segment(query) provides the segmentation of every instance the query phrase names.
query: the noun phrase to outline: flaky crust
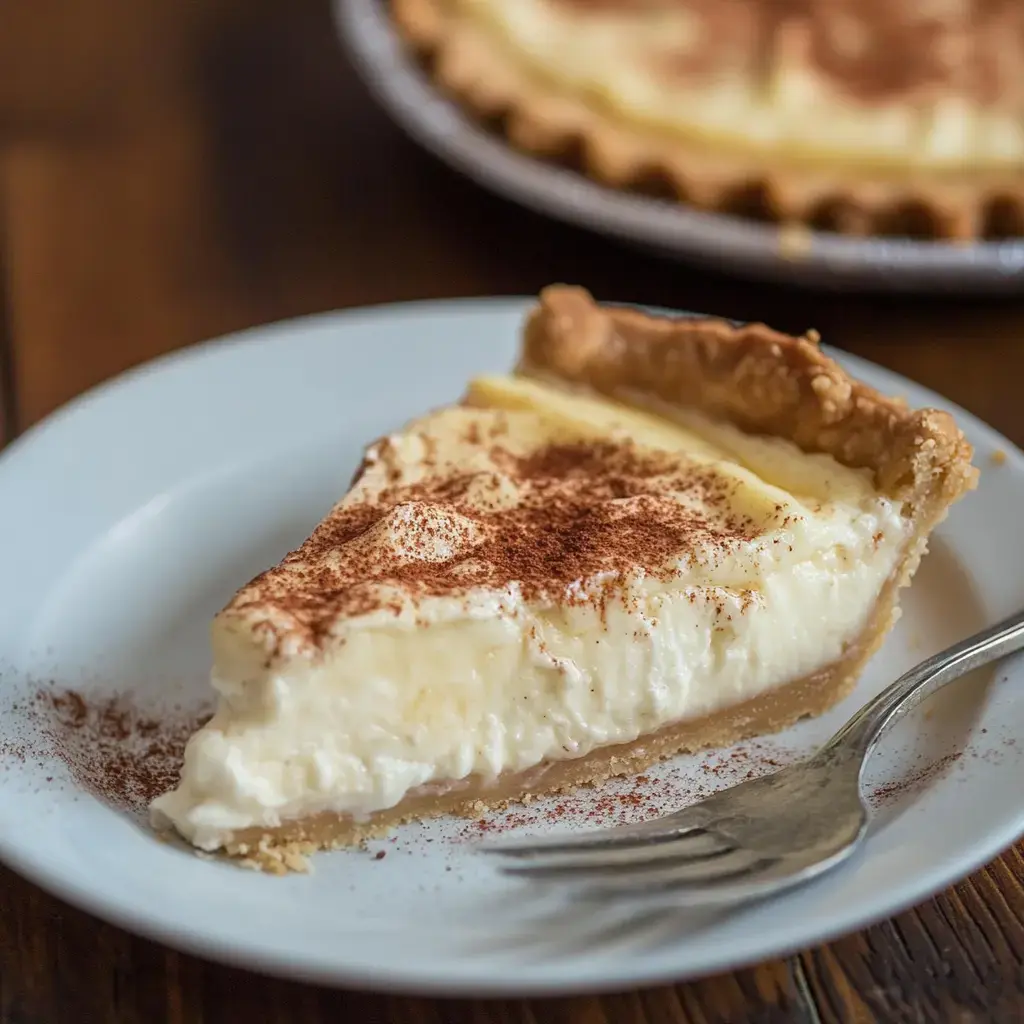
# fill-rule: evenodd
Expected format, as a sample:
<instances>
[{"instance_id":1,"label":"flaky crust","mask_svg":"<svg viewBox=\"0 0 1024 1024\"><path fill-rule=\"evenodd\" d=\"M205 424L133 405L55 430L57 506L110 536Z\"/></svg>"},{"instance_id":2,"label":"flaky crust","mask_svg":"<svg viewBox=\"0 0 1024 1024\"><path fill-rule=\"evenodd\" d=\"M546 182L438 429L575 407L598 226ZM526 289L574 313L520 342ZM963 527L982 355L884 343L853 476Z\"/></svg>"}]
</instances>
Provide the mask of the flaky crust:
<instances>
[{"instance_id":1,"label":"flaky crust","mask_svg":"<svg viewBox=\"0 0 1024 1024\"><path fill-rule=\"evenodd\" d=\"M880 492L904 503L909 515L936 522L951 503L976 485L977 471L971 464L972 449L949 414L935 409L914 410L855 380L818 348L815 333L801 338L781 334L760 323L738 326L719 319L657 317L631 308L599 306L585 289L558 285L546 288L527 321L519 373L556 380L635 404L694 411L731 423L748 432L792 440L804 451L826 453L847 466L871 470Z\"/></svg>"},{"instance_id":2,"label":"flaky crust","mask_svg":"<svg viewBox=\"0 0 1024 1024\"><path fill-rule=\"evenodd\" d=\"M619 189L654 187L701 209L765 218L788 225L808 225L851 235L909 235L962 241L1024 234L1024 180L1018 172L878 174L852 171L839 159L832 165L810 167L757 156L725 153L705 144L688 143L609 115L538 78L511 60L460 15L449 0L390 0L394 23L406 42L429 61L436 82L479 117L498 121L511 144L533 155L573 164L598 181ZM802 238L782 233L779 249L795 258L802 254Z\"/></svg>"}]
</instances>

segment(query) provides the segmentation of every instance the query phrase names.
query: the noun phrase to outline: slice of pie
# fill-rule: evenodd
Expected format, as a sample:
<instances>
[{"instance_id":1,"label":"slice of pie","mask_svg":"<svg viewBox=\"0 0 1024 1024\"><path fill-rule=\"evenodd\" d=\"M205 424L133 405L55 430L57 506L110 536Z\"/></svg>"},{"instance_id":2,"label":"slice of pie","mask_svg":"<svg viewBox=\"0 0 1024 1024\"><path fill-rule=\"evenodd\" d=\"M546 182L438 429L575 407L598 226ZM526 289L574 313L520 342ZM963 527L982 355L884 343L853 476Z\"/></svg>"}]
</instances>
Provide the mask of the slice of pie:
<instances>
[{"instance_id":1,"label":"slice of pie","mask_svg":"<svg viewBox=\"0 0 1024 1024\"><path fill-rule=\"evenodd\" d=\"M1024 235L1024 5L1017 0L888 0L579 0L390 0L395 24L408 43L427 58L437 82L474 113L499 122L514 145L539 156L577 162L590 174L613 187L657 187L695 205L854 233L912 234L962 239Z\"/></svg>"},{"instance_id":2,"label":"slice of pie","mask_svg":"<svg viewBox=\"0 0 1024 1024\"><path fill-rule=\"evenodd\" d=\"M669 755L778 730L843 698L895 619L897 593L917 568L931 530L975 480L970 447L946 412L913 411L855 381L806 338L716 320L656 318L630 309L600 307L580 288L551 287L528 318L519 366L512 376L473 380L462 404L431 413L371 445L350 489L302 547L244 587L213 622L213 684L220 696L219 711L188 743L180 786L154 803L154 817L203 849L248 854L347 844L411 818L482 809L635 771Z\"/></svg>"}]
</instances>

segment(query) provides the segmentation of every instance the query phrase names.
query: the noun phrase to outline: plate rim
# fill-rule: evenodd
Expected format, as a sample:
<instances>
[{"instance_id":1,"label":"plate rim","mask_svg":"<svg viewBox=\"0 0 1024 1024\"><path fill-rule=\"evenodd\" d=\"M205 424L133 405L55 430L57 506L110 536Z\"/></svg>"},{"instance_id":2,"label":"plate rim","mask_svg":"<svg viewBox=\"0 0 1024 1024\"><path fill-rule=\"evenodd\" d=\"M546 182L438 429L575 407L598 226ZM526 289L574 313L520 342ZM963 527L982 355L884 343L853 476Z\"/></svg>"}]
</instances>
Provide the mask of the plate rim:
<instances>
[{"instance_id":1,"label":"plate rim","mask_svg":"<svg viewBox=\"0 0 1024 1024\"><path fill-rule=\"evenodd\" d=\"M906 239L859 239L829 232L809 231L810 252L798 260L785 256L780 241L780 227L611 189L572 170L561 168L519 152L475 122L457 104L442 95L404 49L378 0L331 0L336 33L366 87L388 115L418 145L481 187L548 217L689 263L743 276L822 289L888 293L938 291L963 295L1019 292L1024 280L1024 238L962 245Z\"/></svg>"},{"instance_id":2,"label":"plate rim","mask_svg":"<svg viewBox=\"0 0 1024 1024\"><path fill-rule=\"evenodd\" d=\"M973 843L970 856L924 875L919 886L901 889L898 897L881 907L843 916L832 928L812 930L814 936L778 946L766 945L764 952L736 958L712 968L661 970L643 974L633 971L630 978L612 977L603 983L557 980L517 984L515 979L490 977L455 981L443 974L439 979L407 969L398 977L393 970L311 964L290 958L286 950L253 950L135 911L130 902L119 904L92 893L84 884L33 860L32 852L0 833L0 860L17 873L67 903L132 932L208 959L270 974L336 986L353 985L378 991L437 996L542 996L621 991L704 976L711 971L734 970L826 942L887 919L941 891L992 860L1015 842L1024 829L1024 802L1014 824L990 834L984 844ZM219 353L236 352L241 359L248 344L284 345L295 332L319 326L345 331L366 323L400 320L431 314L441 319L460 314L520 318L534 298L494 296L390 303L315 314L252 327L179 349L138 365L88 390L33 426L0 453L0 483L16 461L31 457L32 445L54 430L72 428L76 417L114 392L177 366L194 366ZM1024 452L973 414L897 373L852 354L840 353L842 359L860 373L865 370L884 386L898 389L908 383L918 400L933 402L954 412L968 430L1006 453L1010 471L1024 474Z\"/></svg>"}]
</instances>

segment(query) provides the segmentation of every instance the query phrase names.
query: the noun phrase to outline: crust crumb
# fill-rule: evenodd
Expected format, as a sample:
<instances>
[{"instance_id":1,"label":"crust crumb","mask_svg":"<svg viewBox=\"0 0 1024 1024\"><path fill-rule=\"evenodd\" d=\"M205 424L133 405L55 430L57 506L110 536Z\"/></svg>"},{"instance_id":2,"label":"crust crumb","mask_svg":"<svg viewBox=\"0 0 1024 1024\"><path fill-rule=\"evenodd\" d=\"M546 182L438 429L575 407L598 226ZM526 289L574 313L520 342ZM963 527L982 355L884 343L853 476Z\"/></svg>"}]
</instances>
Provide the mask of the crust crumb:
<instances>
[{"instance_id":1,"label":"crust crumb","mask_svg":"<svg viewBox=\"0 0 1024 1024\"><path fill-rule=\"evenodd\" d=\"M242 843L230 848L227 852L236 858L236 863L244 868L276 876L282 876L292 873L310 874L313 868L307 856L317 851L317 844L303 840L284 843L275 843L274 837L268 834L263 836L254 849L251 845Z\"/></svg>"}]
</instances>

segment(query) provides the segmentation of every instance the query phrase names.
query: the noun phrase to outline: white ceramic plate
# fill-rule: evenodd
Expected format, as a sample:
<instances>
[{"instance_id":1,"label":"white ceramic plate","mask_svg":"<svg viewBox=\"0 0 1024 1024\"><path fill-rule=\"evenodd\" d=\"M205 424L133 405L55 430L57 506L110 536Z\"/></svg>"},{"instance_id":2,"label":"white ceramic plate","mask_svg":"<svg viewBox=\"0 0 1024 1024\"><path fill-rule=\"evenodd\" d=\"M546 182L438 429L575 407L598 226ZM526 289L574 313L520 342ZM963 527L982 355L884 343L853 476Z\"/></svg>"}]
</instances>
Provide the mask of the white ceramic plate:
<instances>
[{"instance_id":1,"label":"white ceramic plate","mask_svg":"<svg viewBox=\"0 0 1024 1024\"><path fill-rule=\"evenodd\" d=\"M811 232L806 250L797 260L788 254L778 227L611 189L574 172L522 154L464 114L461 108L440 93L393 32L384 0L332 0L339 32L351 58L383 108L419 144L480 185L538 212L691 263L704 264L731 273L821 287L877 291L938 291L944 293L1020 292L1024 278L1024 239L963 245L904 239L860 239L827 232Z\"/></svg>"},{"instance_id":2,"label":"white ceramic plate","mask_svg":"<svg viewBox=\"0 0 1024 1024\"><path fill-rule=\"evenodd\" d=\"M663 909L642 915L615 905L587 911L499 878L473 850L474 828L459 820L403 828L379 860L363 850L321 855L311 876L268 877L200 857L156 839L139 821L81 790L58 761L5 759L0 774L0 858L58 896L120 925L189 951L267 971L339 984L434 993L549 993L617 988L705 974L777 955L865 925L924 898L992 858L1024 830L1020 736L1024 745L1024 665L1008 661L996 671L946 690L887 742L872 764L872 787L913 776L919 780L883 802L863 854L809 888L717 921L698 920ZM114 690L186 702L206 692L207 620L236 587L300 541L345 487L365 442L428 408L456 398L471 375L511 366L524 304L514 299L401 306L318 317L262 328L159 360L82 397L22 438L0 458L0 646L5 703L46 679L93 694ZM911 663L1024 604L1024 549L1019 541L1019 511L1024 505L1024 456L973 417L959 413L984 469L980 491L956 507L908 596L904 619L849 701L821 720L802 724L769 745L769 751L804 750L824 738L865 699ZM681 758L650 774L641 794L709 781L708 759ZM948 403L868 363L843 360L868 381L917 403ZM593 795L531 809L529 828L548 828L547 817L579 821L597 805ZM0 749L20 739L17 713L0 715ZM1008 453L1004 465L989 464L996 449ZM943 771L927 766L960 753Z\"/></svg>"}]
</instances>

